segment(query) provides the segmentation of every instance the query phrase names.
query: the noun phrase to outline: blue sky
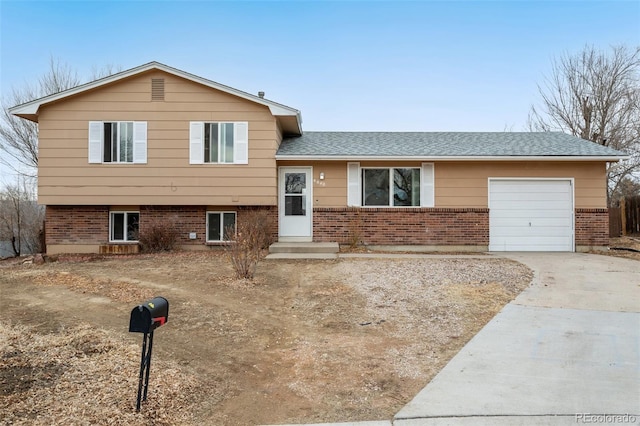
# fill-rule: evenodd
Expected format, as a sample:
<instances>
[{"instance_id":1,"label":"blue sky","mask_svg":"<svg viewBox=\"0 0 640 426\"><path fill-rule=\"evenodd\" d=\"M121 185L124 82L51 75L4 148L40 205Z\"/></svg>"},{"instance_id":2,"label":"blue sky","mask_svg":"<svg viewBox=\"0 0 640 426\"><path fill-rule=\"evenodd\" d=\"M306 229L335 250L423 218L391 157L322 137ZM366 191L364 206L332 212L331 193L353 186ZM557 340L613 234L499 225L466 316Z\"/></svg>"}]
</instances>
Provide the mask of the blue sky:
<instances>
[{"instance_id":1,"label":"blue sky","mask_svg":"<svg viewBox=\"0 0 640 426\"><path fill-rule=\"evenodd\" d=\"M46 71L50 57L59 58L88 78L93 67L111 64L127 69L154 60L250 93L265 91L267 98L301 110L304 130L473 131L524 130L530 105L537 100L537 86L549 72L552 58L566 52L577 52L588 43L605 49L614 44L640 45L640 1L428 1L395 2L376 1L108 1L0 1L0 92L35 79Z\"/></svg>"}]
</instances>

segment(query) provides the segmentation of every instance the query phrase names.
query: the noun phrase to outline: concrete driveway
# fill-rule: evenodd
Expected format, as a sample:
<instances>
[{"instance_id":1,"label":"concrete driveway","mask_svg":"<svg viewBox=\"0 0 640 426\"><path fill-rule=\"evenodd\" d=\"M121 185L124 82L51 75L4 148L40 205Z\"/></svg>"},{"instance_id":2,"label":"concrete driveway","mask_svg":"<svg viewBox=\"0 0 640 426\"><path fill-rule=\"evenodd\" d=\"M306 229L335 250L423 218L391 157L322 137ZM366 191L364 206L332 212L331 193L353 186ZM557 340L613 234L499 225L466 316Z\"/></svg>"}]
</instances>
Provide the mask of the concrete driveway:
<instances>
[{"instance_id":1,"label":"concrete driveway","mask_svg":"<svg viewBox=\"0 0 640 426\"><path fill-rule=\"evenodd\" d=\"M399 426L432 425L564 425L585 423L640 424L640 262L616 257L576 253L514 253L503 255L527 265L536 272L532 285L509 304L473 338L421 392L395 416L393 424Z\"/></svg>"}]
</instances>

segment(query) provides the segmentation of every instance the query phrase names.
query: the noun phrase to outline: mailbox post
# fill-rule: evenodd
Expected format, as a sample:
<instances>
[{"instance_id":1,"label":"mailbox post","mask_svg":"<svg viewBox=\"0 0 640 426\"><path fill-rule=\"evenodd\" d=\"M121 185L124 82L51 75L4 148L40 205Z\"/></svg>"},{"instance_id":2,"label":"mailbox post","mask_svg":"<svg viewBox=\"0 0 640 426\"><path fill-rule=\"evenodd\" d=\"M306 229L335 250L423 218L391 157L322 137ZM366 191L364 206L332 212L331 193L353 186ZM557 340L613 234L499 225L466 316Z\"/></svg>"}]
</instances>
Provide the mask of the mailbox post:
<instances>
[{"instance_id":1,"label":"mailbox post","mask_svg":"<svg viewBox=\"0 0 640 426\"><path fill-rule=\"evenodd\" d=\"M134 332L143 333L143 338L137 397L136 411L140 411L141 405L141 401L146 401L147 397L153 341L154 330L166 323L168 319L169 307L168 301L162 297L156 297L133 308L130 318L129 332Z\"/></svg>"}]
</instances>

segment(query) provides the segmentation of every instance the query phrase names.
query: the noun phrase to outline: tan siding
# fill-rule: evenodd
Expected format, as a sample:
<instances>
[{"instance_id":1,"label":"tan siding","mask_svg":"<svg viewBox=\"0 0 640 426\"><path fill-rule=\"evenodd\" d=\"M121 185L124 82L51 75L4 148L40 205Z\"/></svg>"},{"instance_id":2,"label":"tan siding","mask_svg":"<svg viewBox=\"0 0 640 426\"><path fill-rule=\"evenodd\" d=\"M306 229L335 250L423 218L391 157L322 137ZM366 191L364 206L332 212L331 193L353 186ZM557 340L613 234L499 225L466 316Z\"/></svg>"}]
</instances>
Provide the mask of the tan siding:
<instances>
[{"instance_id":1,"label":"tan siding","mask_svg":"<svg viewBox=\"0 0 640 426\"><path fill-rule=\"evenodd\" d=\"M60 178L66 179L66 184L69 177L77 178L82 177L88 179L101 178L112 178L114 174L120 174L119 169L101 168L89 175L85 173L86 168L78 167L74 168L56 167L46 167L46 175L40 174L48 179L48 184L53 185L63 184L63 181L54 180ZM156 167L142 168L136 167L127 171L127 175L133 178L145 177L156 178L194 178L194 171L187 167L161 168ZM245 169L236 167L226 167L202 166L206 168L199 171L202 178L225 178L246 177L246 173ZM273 171L273 167L253 167L252 170L258 175L267 175ZM112 166L118 168L122 166Z\"/></svg>"},{"instance_id":2,"label":"tan siding","mask_svg":"<svg viewBox=\"0 0 640 426\"><path fill-rule=\"evenodd\" d=\"M202 196L177 195L173 194L169 197L167 193L159 194L149 190L149 195L139 196L126 195L119 197L119 202L126 203L138 203L142 205L163 205L167 206L182 205L201 205ZM247 197L237 197L212 195L206 197L207 202L213 205L225 206L229 205L236 206L252 205L269 206L275 206L277 200L276 196ZM67 195L64 197L65 205L86 205L87 195ZM95 205L110 205L113 201L113 195L97 195L91 194L91 199ZM46 195L42 196L39 195L38 202L45 205L55 205L57 200L61 198L56 195L50 196Z\"/></svg>"},{"instance_id":3,"label":"tan siding","mask_svg":"<svg viewBox=\"0 0 640 426\"><path fill-rule=\"evenodd\" d=\"M276 191L269 185L260 183L254 179L246 181L254 184L246 187L237 186L231 187L221 187L213 189L209 186L210 182L204 181L198 186L181 186L167 182L157 182L154 186L149 186L132 187L128 188L127 196L135 197L156 195L161 197L174 196L183 196L194 197L199 196L208 201L210 197L214 196L227 197L241 197L245 198L250 197L258 190L265 196L271 195L275 195ZM86 186L78 185L76 186L58 186L46 187L47 196L61 196L72 192L77 195L103 197L111 195L113 191L119 188L116 186ZM124 203L122 196L117 204ZM130 203L132 199L125 202Z\"/></svg>"},{"instance_id":4,"label":"tan siding","mask_svg":"<svg viewBox=\"0 0 640 426\"><path fill-rule=\"evenodd\" d=\"M157 71L153 71L43 107L40 113L40 125L39 201L44 204L120 204L124 203L149 204L234 204L276 205L277 173L274 155L281 138L276 120L267 107ZM189 165L189 121L249 121L249 165ZM147 165L88 164L88 121L143 121L147 121ZM165 78L165 101L151 102L151 78ZM179 191L166 191L173 185Z\"/></svg>"},{"instance_id":5,"label":"tan siding","mask_svg":"<svg viewBox=\"0 0 640 426\"><path fill-rule=\"evenodd\" d=\"M435 162L435 208L488 208L488 181L489 177L556 178L575 178L575 208L606 208L606 185L605 164L601 162L547 162L543 163L523 162ZM314 207L345 207L347 202L346 177L347 162L323 162L279 161L280 166L313 166L314 180ZM360 162L361 167L420 167L421 162ZM325 173L324 181L319 180L320 171Z\"/></svg>"},{"instance_id":6,"label":"tan siding","mask_svg":"<svg viewBox=\"0 0 640 426\"><path fill-rule=\"evenodd\" d=\"M488 179L503 177L532 178L540 177L549 178L575 178L575 208L601 208L606 207L606 180L604 163L598 162L485 162L481 163L459 162L441 162L436 164L435 170L436 198L436 207L488 207Z\"/></svg>"}]
</instances>

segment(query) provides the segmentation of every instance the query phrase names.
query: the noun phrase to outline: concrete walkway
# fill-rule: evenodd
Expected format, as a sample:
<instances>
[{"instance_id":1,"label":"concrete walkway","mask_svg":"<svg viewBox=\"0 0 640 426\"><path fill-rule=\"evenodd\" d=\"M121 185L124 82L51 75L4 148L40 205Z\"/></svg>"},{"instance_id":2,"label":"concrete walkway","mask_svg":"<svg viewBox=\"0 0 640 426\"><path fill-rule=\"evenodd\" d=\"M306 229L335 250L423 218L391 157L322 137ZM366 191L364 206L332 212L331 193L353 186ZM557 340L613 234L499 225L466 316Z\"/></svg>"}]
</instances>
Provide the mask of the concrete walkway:
<instances>
[{"instance_id":1,"label":"concrete walkway","mask_svg":"<svg viewBox=\"0 0 640 426\"><path fill-rule=\"evenodd\" d=\"M390 421L338 423L332 425L357 426L526 425L572 425L584 423L609 424L640 424L640 262L608 256L574 253L511 253L500 255L528 265L535 273L533 283L488 323L444 368L425 388Z\"/></svg>"},{"instance_id":2,"label":"concrete walkway","mask_svg":"<svg viewBox=\"0 0 640 426\"><path fill-rule=\"evenodd\" d=\"M585 422L596 423L640 424L640 262L607 256L571 253L518 253L505 256L530 266L535 272L533 283L479 332L419 394L394 417L393 425L402 426L425 425L567 425ZM611 415L597 418L593 415Z\"/></svg>"}]
</instances>

